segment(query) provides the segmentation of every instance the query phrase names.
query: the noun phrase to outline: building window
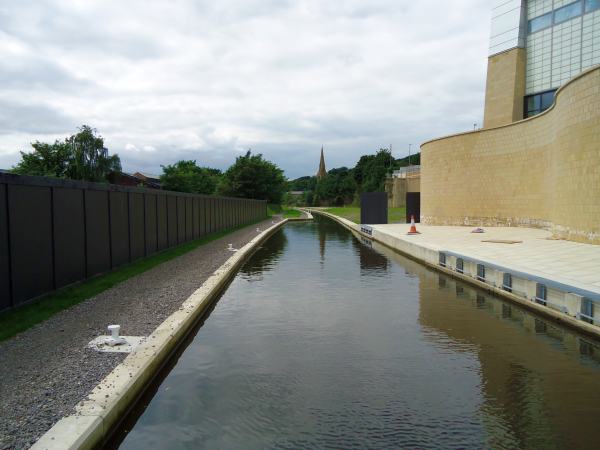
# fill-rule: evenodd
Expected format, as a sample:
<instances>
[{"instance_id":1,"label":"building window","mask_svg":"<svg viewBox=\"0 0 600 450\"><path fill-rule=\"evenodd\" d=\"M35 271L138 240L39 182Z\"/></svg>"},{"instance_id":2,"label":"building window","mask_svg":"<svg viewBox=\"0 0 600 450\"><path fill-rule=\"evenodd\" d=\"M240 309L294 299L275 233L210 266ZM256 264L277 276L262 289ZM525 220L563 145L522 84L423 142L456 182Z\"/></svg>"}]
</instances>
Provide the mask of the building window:
<instances>
[{"instance_id":1,"label":"building window","mask_svg":"<svg viewBox=\"0 0 600 450\"><path fill-rule=\"evenodd\" d=\"M600 9L600 0L586 0L585 5L585 10L586 12L590 12L595 10Z\"/></svg>"},{"instance_id":2,"label":"building window","mask_svg":"<svg viewBox=\"0 0 600 450\"><path fill-rule=\"evenodd\" d=\"M504 273L503 276L503 280L502 289L508 292L512 292L512 277L510 273Z\"/></svg>"},{"instance_id":3,"label":"building window","mask_svg":"<svg viewBox=\"0 0 600 450\"><path fill-rule=\"evenodd\" d=\"M480 281L485 281L485 266L482 264L477 264L477 279Z\"/></svg>"},{"instance_id":4,"label":"building window","mask_svg":"<svg viewBox=\"0 0 600 450\"><path fill-rule=\"evenodd\" d=\"M552 12L551 12L535 18L528 21L528 33L534 33L543 29L550 27L552 24Z\"/></svg>"},{"instance_id":5,"label":"building window","mask_svg":"<svg viewBox=\"0 0 600 450\"><path fill-rule=\"evenodd\" d=\"M576 2L572 3L560 8L556 9L554 12L554 23L558 24L579 16L582 14L582 4L581 0Z\"/></svg>"},{"instance_id":6,"label":"building window","mask_svg":"<svg viewBox=\"0 0 600 450\"><path fill-rule=\"evenodd\" d=\"M439 265L443 267L446 267L446 254L441 252L439 254Z\"/></svg>"},{"instance_id":7,"label":"building window","mask_svg":"<svg viewBox=\"0 0 600 450\"><path fill-rule=\"evenodd\" d=\"M593 302L589 299L587 298L583 298L581 302L581 313L584 315L583 320L589 323L593 323L594 311L594 306Z\"/></svg>"},{"instance_id":8,"label":"building window","mask_svg":"<svg viewBox=\"0 0 600 450\"><path fill-rule=\"evenodd\" d=\"M536 295L535 300L536 302L541 304L546 305L547 301L547 289L545 285L537 282L536 287Z\"/></svg>"},{"instance_id":9,"label":"building window","mask_svg":"<svg viewBox=\"0 0 600 450\"><path fill-rule=\"evenodd\" d=\"M540 113L546 110L553 104L555 96L556 90L555 90L545 92L531 95L525 97L524 114L525 118L531 117Z\"/></svg>"},{"instance_id":10,"label":"building window","mask_svg":"<svg viewBox=\"0 0 600 450\"><path fill-rule=\"evenodd\" d=\"M457 258L456 263L456 271L459 273L464 273L464 262L462 258Z\"/></svg>"}]
</instances>

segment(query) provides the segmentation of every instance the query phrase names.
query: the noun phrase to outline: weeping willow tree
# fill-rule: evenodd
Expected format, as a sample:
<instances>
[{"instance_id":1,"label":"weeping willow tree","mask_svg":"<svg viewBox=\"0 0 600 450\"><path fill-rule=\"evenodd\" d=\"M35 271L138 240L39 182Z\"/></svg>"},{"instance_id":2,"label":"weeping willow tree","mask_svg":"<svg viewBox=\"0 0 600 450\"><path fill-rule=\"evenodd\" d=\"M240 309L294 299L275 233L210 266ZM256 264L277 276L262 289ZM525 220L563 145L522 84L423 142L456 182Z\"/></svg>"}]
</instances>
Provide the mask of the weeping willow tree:
<instances>
[{"instance_id":1,"label":"weeping willow tree","mask_svg":"<svg viewBox=\"0 0 600 450\"><path fill-rule=\"evenodd\" d=\"M78 180L97 181L104 181L109 173L121 171L121 164L118 155L109 155L108 149L104 147L104 142L102 137L96 134L96 130L84 124L79 130L81 131L68 139L71 149L71 160L67 173L69 178Z\"/></svg>"},{"instance_id":2,"label":"weeping willow tree","mask_svg":"<svg viewBox=\"0 0 600 450\"><path fill-rule=\"evenodd\" d=\"M121 171L121 163L118 155L109 155L108 149L104 148L104 139L98 135L96 130L84 124L77 133L61 141L57 140L52 144L37 142L31 144L33 148L33 152L21 152L21 161L13 168L12 172L24 175L45 176L98 182L107 180L107 176L112 173Z\"/></svg>"}]
</instances>

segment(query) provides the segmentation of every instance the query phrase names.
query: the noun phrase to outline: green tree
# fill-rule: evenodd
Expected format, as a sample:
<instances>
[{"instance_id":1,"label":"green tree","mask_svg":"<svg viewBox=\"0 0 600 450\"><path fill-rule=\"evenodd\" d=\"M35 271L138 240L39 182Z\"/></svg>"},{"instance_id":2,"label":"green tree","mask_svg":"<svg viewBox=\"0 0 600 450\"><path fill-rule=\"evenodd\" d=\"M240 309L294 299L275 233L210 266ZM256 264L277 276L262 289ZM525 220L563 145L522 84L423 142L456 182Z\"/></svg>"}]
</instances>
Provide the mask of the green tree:
<instances>
[{"instance_id":1,"label":"green tree","mask_svg":"<svg viewBox=\"0 0 600 450\"><path fill-rule=\"evenodd\" d=\"M220 170L203 167L199 167L195 160L182 160L172 165L162 166L163 172L160 178L163 189L175 191L202 194L214 194L221 174Z\"/></svg>"},{"instance_id":2,"label":"green tree","mask_svg":"<svg viewBox=\"0 0 600 450\"><path fill-rule=\"evenodd\" d=\"M315 202L332 205L341 206L352 203L353 198L357 187L351 170L345 167L328 170L327 176L318 181L315 191Z\"/></svg>"},{"instance_id":3,"label":"green tree","mask_svg":"<svg viewBox=\"0 0 600 450\"><path fill-rule=\"evenodd\" d=\"M279 204L286 190L286 181L282 170L273 163L264 159L261 154L253 155L250 150L243 156L237 157L235 163L224 173L218 188L218 194L246 198L263 199L271 203Z\"/></svg>"},{"instance_id":4,"label":"green tree","mask_svg":"<svg viewBox=\"0 0 600 450\"><path fill-rule=\"evenodd\" d=\"M394 166L393 168L394 170L411 165L420 165L420 153L417 153L412 155L411 154L410 158L407 156L403 158L396 159L394 162Z\"/></svg>"},{"instance_id":5,"label":"green tree","mask_svg":"<svg viewBox=\"0 0 600 450\"><path fill-rule=\"evenodd\" d=\"M104 181L111 172L121 172L121 164L118 155L108 155L108 149L104 147L104 141L102 137L96 134L98 131L86 125L83 125L78 133L70 137L67 141L71 146L72 150L72 156L67 173L67 176L72 179L92 181Z\"/></svg>"},{"instance_id":6,"label":"green tree","mask_svg":"<svg viewBox=\"0 0 600 450\"><path fill-rule=\"evenodd\" d=\"M38 141L31 144L34 150L30 153L21 152L22 159L13 169L14 173L25 175L45 176L90 181L105 181L111 172L121 172L121 164L118 155L109 155L108 150L104 146L103 138L96 134L96 130L84 124L76 134L62 141L56 140L54 144L42 143Z\"/></svg>"},{"instance_id":7,"label":"green tree","mask_svg":"<svg viewBox=\"0 0 600 450\"><path fill-rule=\"evenodd\" d=\"M385 148L381 148L375 155L365 155L361 157L354 169L353 174L359 192L379 192L384 190L384 185L386 176L392 169L394 160L389 150Z\"/></svg>"},{"instance_id":8,"label":"green tree","mask_svg":"<svg viewBox=\"0 0 600 450\"><path fill-rule=\"evenodd\" d=\"M43 143L38 141L31 144L35 151L27 153L21 151L21 161L14 167L11 172L22 175L43 176L61 178L68 178L68 171L72 155L72 150L70 145L66 142L59 142L57 139L54 144Z\"/></svg>"},{"instance_id":9,"label":"green tree","mask_svg":"<svg viewBox=\"0 0 600 450\"><path fill-rule=\"evenodd\" d=\"M314 190L316 186L317 182L316 176L305 176L289 181L288 182L288 190L293 191L307 191Z\"/></svg>"}]
</instances>

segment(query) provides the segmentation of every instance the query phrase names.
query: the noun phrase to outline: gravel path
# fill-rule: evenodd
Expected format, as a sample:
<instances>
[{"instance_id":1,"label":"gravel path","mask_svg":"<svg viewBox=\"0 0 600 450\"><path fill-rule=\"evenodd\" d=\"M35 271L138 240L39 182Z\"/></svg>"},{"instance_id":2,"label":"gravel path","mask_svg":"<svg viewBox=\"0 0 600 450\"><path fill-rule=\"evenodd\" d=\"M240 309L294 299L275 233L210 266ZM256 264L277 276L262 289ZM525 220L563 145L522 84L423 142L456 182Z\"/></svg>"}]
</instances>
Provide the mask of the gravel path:
<instances>
[{"instance_id":1,"label":"gravel path","mask_svg":"<svg viewBox=\"0 0 600 450\"><path fill-rule=\"evenodd\" d=\"M120 323L122 335L148 335L173 312L219 267L232 255L226 248L229 242L239 249L257 235L256 226L264 229L271 225L271 220L250 226L210 243L134 277L80 304L59 313L48 320L0 344L0 399L2 407L0 414L0 449L27 449L59 419L73 411L74 406L88 395L91 390L125 358L125 354L98 353L85 347L89 341L101 334L107 334L106 326L111 323Z\"/></svg>"}]
</instances>

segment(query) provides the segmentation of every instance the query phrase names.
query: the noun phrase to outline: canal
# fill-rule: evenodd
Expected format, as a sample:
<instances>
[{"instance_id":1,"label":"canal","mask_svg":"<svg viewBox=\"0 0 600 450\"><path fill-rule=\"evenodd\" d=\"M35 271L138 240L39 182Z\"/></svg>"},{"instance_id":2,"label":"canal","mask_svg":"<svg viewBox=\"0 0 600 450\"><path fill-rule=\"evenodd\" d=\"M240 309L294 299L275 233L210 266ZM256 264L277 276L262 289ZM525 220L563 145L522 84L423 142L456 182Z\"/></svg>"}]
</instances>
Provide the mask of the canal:
<instances>
[{"instance_id":1,"label":"canal","mask_svg":"<svg viewBox=\"0 0 600 450\"><path fill-rule=\"evenodd\" d=\"M317 218L313 223L289 223L270 238L243 267L209 315L149 395L142 399L109 446L127 449L161 449L372 448L488 448L511 449L598 448L600 400L600 347L593 341L477 289L360 238L330 220Z\"/></svg>"}]
</instances>

